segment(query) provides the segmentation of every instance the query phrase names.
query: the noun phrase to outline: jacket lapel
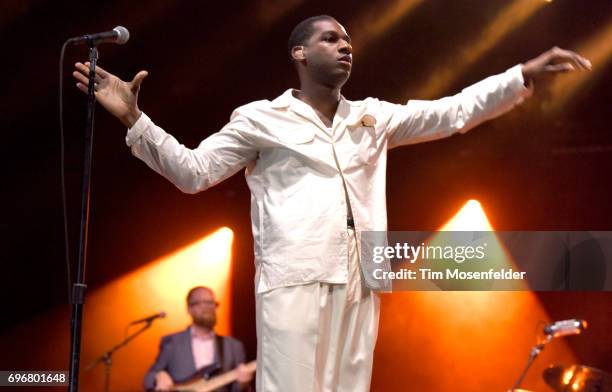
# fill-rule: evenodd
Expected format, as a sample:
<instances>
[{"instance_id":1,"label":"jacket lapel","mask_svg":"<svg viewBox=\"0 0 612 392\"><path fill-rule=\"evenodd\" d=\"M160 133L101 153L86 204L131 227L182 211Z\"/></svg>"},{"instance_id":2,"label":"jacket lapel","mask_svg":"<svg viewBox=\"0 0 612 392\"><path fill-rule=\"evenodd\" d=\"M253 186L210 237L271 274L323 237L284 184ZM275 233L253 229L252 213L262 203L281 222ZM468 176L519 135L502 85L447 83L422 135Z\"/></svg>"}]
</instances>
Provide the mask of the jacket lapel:
<instances>
[{"instance_id":1,"label":"jacket lapel","mask_svg":"<svg viewBox=\"0 0 612 392\"><path fill-rule=\"evenodd\" d=\"M337 129L349 126L352 126L358 123L365 112L366 106L364 103L360 104L349 101L342 97L337 110L333 126L334 134L337 138L341 136L339 132L336 132Z\"/></svg>"},{"instance_id":2,"label":"jacket lapel","mask_svg":"<svg viewBox=\"0 0 612 392\"><path fill-rule=\"evenodd\" d=\"M187 348L184 350L180 350L180 360L183 365L185 369L189 369L189 374L195 374L197 369L196 369L192 345L192 339L191 330L189 326L179 337L181 338L180 346Z\"/></svg>"},{"instance_id":3,"label":"jacket lapel","mask_svg":"<svg viewBox=\"0 0 612 392\"><path fill-rule=\"evenodd\" d=\"M322 122L312 107L305 103L294 97L292 93L293 89L288 89L287 91L273 101L272 102L272 108L288 108L296 114L321 129L323 132L331 137L331 134L329 130Z\"/></svg>"}]
</instances>

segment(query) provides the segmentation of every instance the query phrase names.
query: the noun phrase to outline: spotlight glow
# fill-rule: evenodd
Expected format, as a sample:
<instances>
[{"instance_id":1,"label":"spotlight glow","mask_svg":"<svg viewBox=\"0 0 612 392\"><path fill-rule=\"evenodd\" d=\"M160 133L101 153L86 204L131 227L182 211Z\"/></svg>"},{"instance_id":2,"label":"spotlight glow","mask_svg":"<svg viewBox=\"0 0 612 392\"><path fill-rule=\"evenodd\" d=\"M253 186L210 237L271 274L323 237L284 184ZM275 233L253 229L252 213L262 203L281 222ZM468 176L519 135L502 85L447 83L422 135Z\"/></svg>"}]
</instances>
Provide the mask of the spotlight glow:
<instances>
[{"instance_id":1,"label":"spotlight glow","mask_svg":"<svg viewBox=\"0 0 612 392\"><path fill-rule=\"evenodd\" d=\"M113 390L137 390L148 367L154 360L161 336L184 329L191 321L186 308L186 294L190 288L200 285L208 286L215 291L216 297L221 305L217 311L217 319L216 332L226 335L231 333L230 323L231 299L229 286L233 233L231 229L223 227L209 235L168 255L162 257L99 288L92 291L88 297L84 315L83 334L83 363L88 363L124 338L126 325L132 320L138 319L163 310L168 313L166 318L156 321L151 328L113 356ZM82 384L85 390L93 390L103 382L103 370L101 365L96 371L84 372L82 378ZM135 325L128 332L134 332L140 327Z\"/></svg>"},{"instance_id":2,"label":"spotlight glow","mask_svg":"<svg viewBox=\"0 0 612 392\"><path fill-rule=\"evenodd\" d=\"M459 212L442 227L439 231L491 231L493 228L488 220L484 211L481 205L477 200L471 199L461 208Z\"/></svg>"}]
</instances>

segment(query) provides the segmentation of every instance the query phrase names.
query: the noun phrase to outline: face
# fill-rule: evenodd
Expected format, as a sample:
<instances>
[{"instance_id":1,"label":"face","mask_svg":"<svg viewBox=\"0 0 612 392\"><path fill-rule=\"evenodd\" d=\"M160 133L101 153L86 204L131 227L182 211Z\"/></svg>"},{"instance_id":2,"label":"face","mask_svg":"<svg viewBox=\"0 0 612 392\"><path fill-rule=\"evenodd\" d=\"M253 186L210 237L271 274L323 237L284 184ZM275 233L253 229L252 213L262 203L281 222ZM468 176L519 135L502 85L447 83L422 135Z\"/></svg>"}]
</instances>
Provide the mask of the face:
<instances>
[{"instance_id":1,"label":"face","mask_svg":"<svg viewBox=\"0 0 612 392\"><path fill-rule=\"evenodd\" d=\"M332 20L320 20L313 24L314 32L306 45L302 49L303 59L298 58L305 66L306 72L315 80L323 84L334 87L343 85L349 78L352 66L352 53L351 40L343 26ZM300 53L294 47L294 57Z\"/></svg>"},{"instance_id":2,"label":"face","mask_svg":"<svg viewBox=\"0 0 612 392\"><path fill-rule=\"evenodd\" d=\"M217 305L213 293L205 289L198 289L193 292L189 299L188 307L188 311L192 318L194 324L205 328L212 329L216 323L216 309Z\"/></svg>"}]
</instances>

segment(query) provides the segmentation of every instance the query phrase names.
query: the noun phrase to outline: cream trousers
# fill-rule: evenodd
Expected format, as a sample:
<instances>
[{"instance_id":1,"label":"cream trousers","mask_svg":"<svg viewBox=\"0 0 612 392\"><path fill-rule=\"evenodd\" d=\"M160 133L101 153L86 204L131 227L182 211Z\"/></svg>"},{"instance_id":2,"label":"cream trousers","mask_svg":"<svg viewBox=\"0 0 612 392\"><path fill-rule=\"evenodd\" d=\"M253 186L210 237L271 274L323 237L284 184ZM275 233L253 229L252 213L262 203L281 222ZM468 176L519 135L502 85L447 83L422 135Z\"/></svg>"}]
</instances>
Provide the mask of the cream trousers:
<instances>
[{"instance_id":1,"label":"cream trousers","mask_svg":"<svg viewBox=\"0 0 612 392\"><path fill-rule=\"evenodd\" d=\"M258 341L256 387L257 392L368 392L370 388L374 346L377 338L380 303L379 293L371 291L362 284L356 235L353 229L348 229L350 242L349 247L348 283L344 284L312 283L275 289L256 296L257 337Z\"/></svg>"}]
</instances>

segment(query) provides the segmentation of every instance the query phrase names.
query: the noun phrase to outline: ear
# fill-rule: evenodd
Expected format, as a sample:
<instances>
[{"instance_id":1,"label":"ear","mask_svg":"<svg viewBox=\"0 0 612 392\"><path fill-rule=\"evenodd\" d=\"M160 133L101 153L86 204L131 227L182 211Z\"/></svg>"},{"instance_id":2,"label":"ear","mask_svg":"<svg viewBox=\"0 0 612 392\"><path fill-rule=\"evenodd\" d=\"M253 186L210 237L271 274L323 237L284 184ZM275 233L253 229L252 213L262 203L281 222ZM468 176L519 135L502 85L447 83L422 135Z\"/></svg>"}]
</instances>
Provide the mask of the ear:
<instances>
[{"instance_id":1,"label":"ear","mask_svg":"<svg viewBox=\"0 0 612 392\"><path fill-rule=\"evenodd\" d=\"M294 46L291 51L292 60L301 61L305 60L305 50L304 52L305 47L303 46Z\"/></svg>"}]
</instances>

